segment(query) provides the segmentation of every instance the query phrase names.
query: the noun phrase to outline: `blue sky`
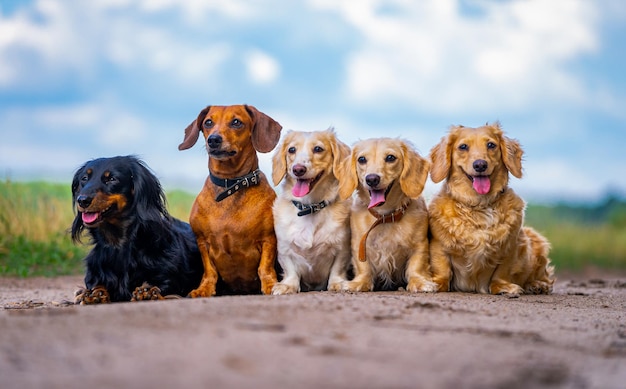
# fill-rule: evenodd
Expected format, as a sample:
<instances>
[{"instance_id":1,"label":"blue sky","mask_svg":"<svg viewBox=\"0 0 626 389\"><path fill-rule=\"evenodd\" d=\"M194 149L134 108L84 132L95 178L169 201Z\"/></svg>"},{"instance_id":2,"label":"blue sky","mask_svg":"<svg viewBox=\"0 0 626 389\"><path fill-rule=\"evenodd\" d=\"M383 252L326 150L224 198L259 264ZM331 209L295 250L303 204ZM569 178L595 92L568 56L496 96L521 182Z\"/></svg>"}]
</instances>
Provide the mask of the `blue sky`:
<instances>
[{"instance_id":1,"label":"blue sky","mask_svg":"<svg viewBox=\"0 0 626 389\"><path fill-rule=\"evenodd\" d=\"M499 119L508 135L519 140L525 148L524 179L512 179L511 185L530 201L574 200L597 201L608 191L626 194L626 17L626 2L619 0L484 1L424 0L320 0L298 1L270 0L188 1L160 0L21 1L1 0L0 5L0 178L16 180L43 179L69 183L75 169L90 158L137 153L156 172L165 187L199 191L208 172L206 154L201 143L186 152L177 151L185 127L205 105L250 103L280 122L285 129L312 131L334 126L339 137L348 144L364 138L386 136L408 138L424 156L454 123L473 127ZM261 155L261 168L269 175L271 154ZM429 183L427 195L437 188Z\"/></svg>"}]
</instances>

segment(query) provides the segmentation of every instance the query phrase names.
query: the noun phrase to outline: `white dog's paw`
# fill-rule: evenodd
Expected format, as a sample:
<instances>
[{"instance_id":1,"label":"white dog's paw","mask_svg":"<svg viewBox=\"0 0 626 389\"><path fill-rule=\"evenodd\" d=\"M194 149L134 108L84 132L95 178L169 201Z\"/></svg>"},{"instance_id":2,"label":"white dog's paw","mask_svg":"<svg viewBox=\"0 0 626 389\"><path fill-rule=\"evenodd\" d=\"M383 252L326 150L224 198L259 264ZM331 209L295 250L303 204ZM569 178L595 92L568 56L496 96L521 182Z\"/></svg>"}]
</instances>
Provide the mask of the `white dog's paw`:
<instances>
[{"instance_id":1,"label":"white dog's paw","mask_svg":"<svg viewBox=\"0 0 626 389\"><path fill-rule=\"evenodd\" d=\"M409 280L407 287L407 291L414 293L420 293L418 292L427 293L433 293L438 290L438 286L436 283L420 278L414 277Z\"/></svg>"},{"instance_id":2,"label":"white dog's paw","mask_svg":"<svg viewBox=\"0 0 626 389\"><path fill-rule=\"evenodd\" d=\"M331 292L338 292L342 291L343 287L343 281L338 281L340 282L329 283L327 290Z\"/></svg>"},{"instance_id":3,"label":"white dog's paw","mask_svg":"<svg viewBox=\"0 0 626 389\"><path fill-rule=\"evenodd\" d=\"M288 284L278 283L276 284L275 284L272 290L272 295L294 294L299 292L299 288L295 286Z\"/></svg>"}]
</instances>

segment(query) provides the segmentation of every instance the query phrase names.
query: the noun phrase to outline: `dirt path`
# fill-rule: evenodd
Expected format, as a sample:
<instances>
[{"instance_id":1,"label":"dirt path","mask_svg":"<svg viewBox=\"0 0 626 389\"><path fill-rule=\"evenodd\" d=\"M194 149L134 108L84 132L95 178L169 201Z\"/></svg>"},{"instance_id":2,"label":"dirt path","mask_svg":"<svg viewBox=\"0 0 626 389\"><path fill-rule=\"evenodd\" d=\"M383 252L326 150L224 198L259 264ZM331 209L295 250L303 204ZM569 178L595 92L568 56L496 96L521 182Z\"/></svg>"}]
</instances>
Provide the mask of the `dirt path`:
<instances>
[{"instance_id":1,"label":"dirt path","mask_svg":"<svg viewBox=\"0 0 626 389\"><path fill-rule=\"evenodd\" d=\"M0 279L0 346L0 388L76 388L80 387L151 388L223 387L250 388L356 388L626 388L626 278L607 277L572 281L562 277L551 296L523 296L514 300L499 296L452 293L416 295L400 292L341 294L318 292L289 296L239 296L91 306L76 306L65 304L81 281L80 276L49 279L41 278L24 280Z\"/></svg>"}]
</instances>

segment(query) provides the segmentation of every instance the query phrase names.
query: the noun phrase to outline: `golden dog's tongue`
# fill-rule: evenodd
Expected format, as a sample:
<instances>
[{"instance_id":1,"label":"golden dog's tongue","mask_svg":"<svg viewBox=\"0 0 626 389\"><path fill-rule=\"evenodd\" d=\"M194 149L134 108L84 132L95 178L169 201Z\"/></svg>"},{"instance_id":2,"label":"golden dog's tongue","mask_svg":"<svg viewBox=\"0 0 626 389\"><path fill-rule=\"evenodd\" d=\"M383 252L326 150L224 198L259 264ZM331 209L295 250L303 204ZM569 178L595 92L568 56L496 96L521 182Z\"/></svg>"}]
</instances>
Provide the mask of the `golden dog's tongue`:
<instances>
[{"instance_id":1,"label":"golden dog's tongue","mask_svg":"<svg viewBox=\"0 0 626 389\"><path fill-rule=\"evenodd\" d=\"M473 187L477 193L481 194L482 195L487 194L490 190L490 184L491 186L490 180L488 176L477 176L473 177Z\"/></svg>"},{"instance_id":2,"label":"golden dog's tongue","mask_svg":"<svg viewBox=\"0 0 626 389\"><path fill-rule=\"evenodd\" d=\"M385 190L370 190L370 203L368 207L368 209L375 207L384 203L385 201Z\"/></svg>"},{"instance_id":3,"label":"golden dog's tongue","mask_svg":"<svg viewBox=\"0 0 626 389\"><path fill-rule=\"evenodd\" d=\"M310 186L311 180L303 180L297 179L296 183L292 189L292 194L297 197L302 197L308 194L310 190Z\"/></svg>"},{"instance_id":4,"label":"golden dog's tongue","mask_svg":"<svg viewBox=\"0 0 626 389\"><path fill-rule=\"evenodd\" d=\"M84 212L86 213L82 213L82 218L83 222L88 224L91 223L92 223L98 219L99 215L99 213L97 212Z\"/></svg>"}]
</instances>

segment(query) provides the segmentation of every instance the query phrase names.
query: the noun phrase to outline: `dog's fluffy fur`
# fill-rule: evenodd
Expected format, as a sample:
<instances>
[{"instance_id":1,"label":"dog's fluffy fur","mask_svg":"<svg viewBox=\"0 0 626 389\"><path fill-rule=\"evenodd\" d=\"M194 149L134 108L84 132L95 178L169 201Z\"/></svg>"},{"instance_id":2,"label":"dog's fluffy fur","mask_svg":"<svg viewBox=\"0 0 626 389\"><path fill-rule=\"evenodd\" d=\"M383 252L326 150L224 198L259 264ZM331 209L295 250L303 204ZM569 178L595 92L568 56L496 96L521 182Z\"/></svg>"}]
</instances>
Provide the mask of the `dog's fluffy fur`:
<instances>
[{"instance_id":1,"label":"dog's fluffy fur","mask_svg":"<svg viewBox=\"0 0 626 389\"><path fill-rule=\"evenodd\" d=\"M203 268L195 237L189 225L170 216L166 211L164 194L157 179L140 160L132 156L95 159L87 162L75 172L72 183L73 202L77 213L71 229L72 239L76 242L80 241L82 230L87 230L94 246L85 259L86 268L85 283L86 288L77 292L77 302L82 304L149 299L159 299L163 296L173 294L185 296L199 284L203 272Z\"/></svg>"},{"instance_id":2,"label":"dog's fluffy fur","mask_svg":"<svg viewBox=\"0 0 626 389\"><path fill-rule=\"evenodd\" d=\"M434 292L437 286L431 281L428 256L428 217L426 204L421 196L428 174L429 162L418 154L408 142L398 139L380 138L360 141L353 146L351 156L343 163L340 175L340 196L347 199L357 189L351 211L351 236L352 259L355 275L353 280L344 282L342 289L348 291L389 290L404 286L411 292ZM377 219L371 212L372 210L378 215L392 215L406 206L403 217L398 221L381 224L372 229L366 241L366 261L359 260L359 247L363 236Z\"/></svg>"},{"instance_id":3,"label":"dog's fluffy fur","mask_svg":"<svg viewBox=\"0 0 626 389\"><path fill-rule=\"evenodd\" d=\"M519 179L522 175L522 157L523 151L518 142L505 136L498 122L477 128L458 126L452 128L439 144L432 148L430 156L432 162L431 177L434 182L444 181L443 187L429 205L431 238L430 249L433 280L437 283L439 291L457 291L515 295L521 293L550 293L554 282L553 269L548 258L549 242L534 230L523 226L525 203L508 185L509 172Z\"/></svg>"},{"instance_id":4,"label":"dog's fluffy fur","mask_svg":"<svg viewBox=\"0 0 626 389\"><path fill-rule=\"evenodd\" d=\"M304 291L328 289L332 291L340 291L342 282L346 280L346 272L350 262L350 200L339 200L336 172L341 162L349 156L350 150L348 146L338 140L333 129L324 131L308 132L288 132L273 157L273 181L276 186L283 180L282 190L274 204L274 217L278 246L278 260L284 272L282 281L274 286L273 294L286 294ZM298 216L302 211L294 202L304 205L305 214Z\"/></svg>"}]
</instances>

